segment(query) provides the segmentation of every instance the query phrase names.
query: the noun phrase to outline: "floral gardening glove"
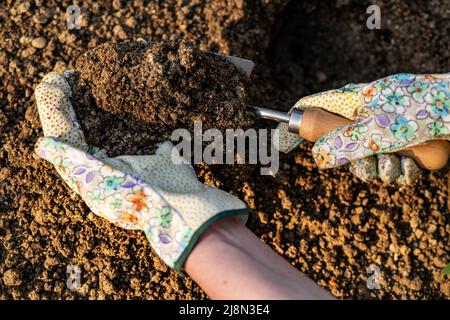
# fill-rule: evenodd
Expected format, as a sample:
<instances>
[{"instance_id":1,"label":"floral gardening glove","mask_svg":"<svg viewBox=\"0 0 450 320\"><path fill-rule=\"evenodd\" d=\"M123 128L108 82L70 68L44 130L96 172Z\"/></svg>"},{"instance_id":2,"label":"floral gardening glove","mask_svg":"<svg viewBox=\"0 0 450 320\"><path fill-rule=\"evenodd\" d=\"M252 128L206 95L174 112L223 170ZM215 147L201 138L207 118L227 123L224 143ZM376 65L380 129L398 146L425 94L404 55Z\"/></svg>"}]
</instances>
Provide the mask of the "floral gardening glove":
<instances>
[{"instance_id":1,"label":"floral gardening glove","mask_svg":"<svg viewBox=\"0 0 450 320\"><path fill-rule=\"evenodd\" d=\"M390 183L396 181L403 184L411 184L419 176L420 170L412 159L405 157L399 158L392 153L416 145L437 139L450 140L450 74L422 75L400 74L387 77L368 84L350 84L338 90L333 90L302 98L293 108L318 107L355 121L351 124L337 128L317 141L312 150L317 165L321 168L331 168L351 162L351 171L366 182L378 176L384 181ZM280 151L288 152L296 147L302 140L297 136L287 132L286 125L280 125Z\"/></svg>"},{"instance_id":2,"label":"floral gardening glove","mask_svg":"<svg viewBox=\"0 0 450 320\"><path fill-rule=\"evenodd\" d=\"M85 202L94 213L124 228L143 230L155 251L169 266L181 271L185 260L199 237L210 224L225 216L238 216L245 224L248 214L248 208L241 200L225 192L198 182L193 168L175 150L170 142L160 144L155 155L137 156L121 156L109 159L104 152L90 152L91 148L86 143L70 102L71 90L65 77L53 72L44 77L35 92L39 113L45 137L39 139L36 145L36 151L39 156L52 163L62 178Z\"/></svg>"}]
</instances>

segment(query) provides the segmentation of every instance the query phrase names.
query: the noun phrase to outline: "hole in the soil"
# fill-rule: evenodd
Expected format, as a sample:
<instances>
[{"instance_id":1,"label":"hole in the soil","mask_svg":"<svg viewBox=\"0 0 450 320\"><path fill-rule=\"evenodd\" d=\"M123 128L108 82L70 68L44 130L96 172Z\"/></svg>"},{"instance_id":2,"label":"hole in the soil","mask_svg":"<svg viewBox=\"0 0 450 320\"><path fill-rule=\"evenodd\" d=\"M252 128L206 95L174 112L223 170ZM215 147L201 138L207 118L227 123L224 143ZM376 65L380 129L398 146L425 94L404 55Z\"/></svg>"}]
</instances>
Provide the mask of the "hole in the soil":
<instances>
[{"instance_id":1,"label":"hole in the soil","mask_svg":"<svg viewBox=\"0 0 450 320\"><path fill-rule=\"evenodd\" d=\"M278 21L269 54L269 59L273 67L273 77L278 86L292 96L298 97L333 88L337 88L351 82L371 81L383 75L381 69L376 67L385 65L385 56L379 53L376 43L389 41L391 34L389 30L368 30L366 26L366 1L352 2L348 5L339 5L339 2L327 0L321 1L291 1Z\"/></svg>"}]
</instances>

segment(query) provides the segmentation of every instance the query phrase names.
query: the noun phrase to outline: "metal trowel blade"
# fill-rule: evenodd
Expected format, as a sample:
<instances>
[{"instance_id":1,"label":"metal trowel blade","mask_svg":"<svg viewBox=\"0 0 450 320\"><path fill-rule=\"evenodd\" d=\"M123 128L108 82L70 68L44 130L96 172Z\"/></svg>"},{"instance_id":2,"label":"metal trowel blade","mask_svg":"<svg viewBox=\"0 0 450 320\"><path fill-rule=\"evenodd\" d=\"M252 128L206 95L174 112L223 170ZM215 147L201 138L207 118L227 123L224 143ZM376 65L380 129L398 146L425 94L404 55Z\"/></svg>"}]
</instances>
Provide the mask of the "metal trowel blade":
<instances>
[{"instance_id":1,"label":"metal trowel blade","mask_svg":"<svg viewBox=\"0 0 450 320\"><path fill-rule=\"evenodd\" d=\"M250 78L252 72L255 65L253 61L246 59L234 56L222 55L224 54L217 53L213 53L216 55L223 57L234 65L249 78Z\"/></svg>"}]
</instances>

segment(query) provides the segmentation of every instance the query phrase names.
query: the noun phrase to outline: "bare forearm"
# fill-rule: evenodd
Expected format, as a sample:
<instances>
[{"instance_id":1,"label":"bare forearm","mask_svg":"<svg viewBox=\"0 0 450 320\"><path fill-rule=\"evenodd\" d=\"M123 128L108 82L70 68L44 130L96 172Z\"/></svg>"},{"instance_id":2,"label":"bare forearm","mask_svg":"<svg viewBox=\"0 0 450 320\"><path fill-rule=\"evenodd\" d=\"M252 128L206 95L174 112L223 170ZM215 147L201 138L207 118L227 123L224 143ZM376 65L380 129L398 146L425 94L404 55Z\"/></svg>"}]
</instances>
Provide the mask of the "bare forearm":
<instances>
[{"instance_id":1,"label":"bare forearm","mask_svg":"<svg viewBox=\"0 0 450 320\"><path fill-rule=\"evenodd\" d=\"M186 261L185 270L212 299L328 299L333 298L329 293L297 270L254 235L249 229L231 218L223 219L211 226L199 241Z\"/></svg>"}]
</instances>

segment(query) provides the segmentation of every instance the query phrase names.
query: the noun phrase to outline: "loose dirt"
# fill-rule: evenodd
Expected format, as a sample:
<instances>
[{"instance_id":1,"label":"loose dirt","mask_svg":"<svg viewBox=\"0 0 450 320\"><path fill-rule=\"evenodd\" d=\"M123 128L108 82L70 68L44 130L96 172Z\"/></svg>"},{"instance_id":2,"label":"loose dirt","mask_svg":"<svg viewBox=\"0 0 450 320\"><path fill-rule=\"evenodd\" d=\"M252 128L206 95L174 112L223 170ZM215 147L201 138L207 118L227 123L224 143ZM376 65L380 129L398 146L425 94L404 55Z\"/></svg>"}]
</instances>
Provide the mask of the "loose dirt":
<instances>
[{"instance_id":1,"label":"loose dirt","mask_svg":"<svg viewBox=\"0 0 450 320\"><path fill-rule=\"evenodd\" d=\"M67 29L66 8L62 1L35 1L26 2L6 1L0 5L0 164L0 299L125 299L201 299L207 296L188 278L182 278L163 264L153 252L142 233L123 231L91 213L78 196L68 190L51 165L33 156L33 145L42 133L32 92L46 72L76 68L76 58L103 42L144 39L148 41L191 40L203 51L215 51L253 59L257 65L246 92L252 104L286 110L301 96L337 87L350 82L370 81L394 72L449 72L450 3L445 0L419 1L375 1L381 8L382 30L368 30L366 9L373 1L340 0L308 1L271 0L267 1L139 1L78 1L82 15L80 29ZM414 187L403 189L379 183L363 184L344 168L320 172L315 166L310 153L311 144L304 144L299 150L281 157L281 169L275 177L260 176L257 169L247 176L227 169L201 168L222 188L242 198L255 211L254 232L295 266L340 298L392 298L433 299L450 297L450 282L439 272L449 261L449 171L426 172ZM367 290L367 267L379 267L381 277L380 290ZM81 270L81 287L74 291L67 286L68 272L76 266ZM257 122L256 127L274 127L273 122ZM94 99L85 105L98 105ZM118 153L132 146L123 145ZM105 142L91 137L99 145Z\"/></svg>"}]
</instances>

